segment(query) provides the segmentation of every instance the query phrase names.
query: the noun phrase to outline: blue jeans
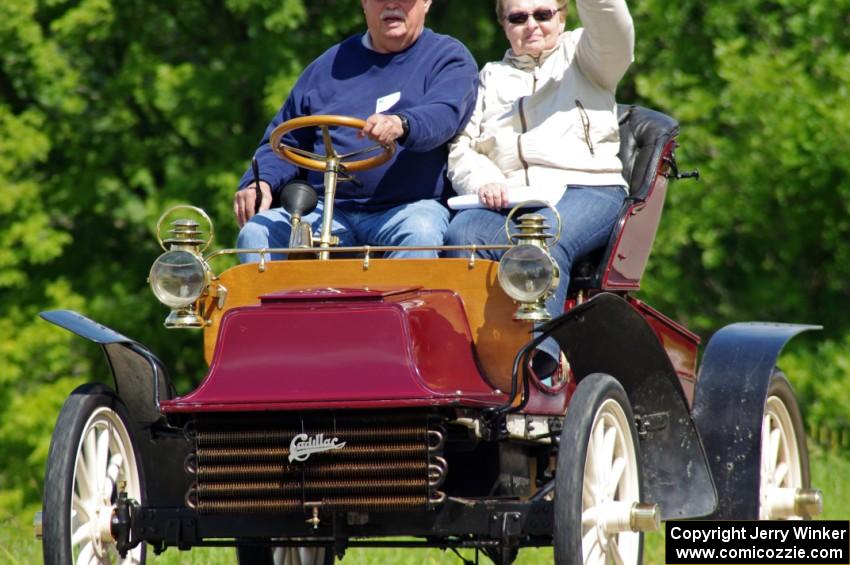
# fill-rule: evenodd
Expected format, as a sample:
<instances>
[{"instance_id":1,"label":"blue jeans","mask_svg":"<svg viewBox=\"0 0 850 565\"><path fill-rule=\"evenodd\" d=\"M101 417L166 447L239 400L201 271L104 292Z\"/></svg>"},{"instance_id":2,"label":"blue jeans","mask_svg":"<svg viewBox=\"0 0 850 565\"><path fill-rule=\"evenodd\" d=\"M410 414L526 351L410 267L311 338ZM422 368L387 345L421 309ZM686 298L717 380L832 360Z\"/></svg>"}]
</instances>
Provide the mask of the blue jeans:
<instances>
[{"instance_id":1,"label":"blue jeans","mask_svg":"<svg viewBox=\"0 0 850 565\"><path fill-rule=\"evenodd\" d=\"M352 209L348 207L335 207L331 233L339 237L340 246L376 245L381 246L439 246L443 245L449 217L448 209L436 200L420 200L377 211ZM254 216L242 228L237 238L237 247L255 249L288 247L291 229L290 216L283 208L273 208ZM320 200L316 209L301 220L310 224L314 234L320 232L324 201ZM387 256L393 258L437 258L437 251L394 251ZM259 254L240 254L240 262L259 262ZM271 260L284 259L283 254L271 254Z\"/></svg>"},{"instance_id":2,"label":"blue jeans","mask_svg":"<svg viewBox=\"0 0 850 565\"><path fill-rule=\"evenodd\" d=\"M549 250L560 269L560 281L555 293L546 300L546 309L553 318L562 314L569 286L571 268L575 260L606 244L612 231L625 197L625 190L619 186L601 186L597 187L570 185L555 207L560 215L563 224L560 238ZM505 231L505 220L509 210L495 211L484 208L462 210L451 220L446 237L447 245L475 244L480 245L508 243ZM550 208L530 209L544 215L553 232L557 229L557 222ZM559 350L554 340L549 339L539 347L557 359ZM499 260L504 251L480 251L479 255L488 259ZM448 256L465 257L466 253L450 252ZM516 219L522 213L516 213L512 221Z\"/></svg>"}]
</instances>

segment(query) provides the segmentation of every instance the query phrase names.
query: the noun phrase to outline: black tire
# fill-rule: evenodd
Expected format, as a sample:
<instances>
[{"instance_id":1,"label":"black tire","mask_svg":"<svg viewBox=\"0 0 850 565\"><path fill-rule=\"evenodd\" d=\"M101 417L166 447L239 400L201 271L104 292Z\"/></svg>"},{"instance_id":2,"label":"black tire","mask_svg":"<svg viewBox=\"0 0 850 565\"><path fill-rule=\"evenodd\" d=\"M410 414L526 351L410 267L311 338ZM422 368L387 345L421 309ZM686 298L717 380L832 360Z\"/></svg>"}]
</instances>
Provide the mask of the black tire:
<instances>
[{"instance_id":1,"label":"black tire","mask_svg":"<svg viewBox=\"0 0 850 565\"><path fill-rule=\"evenodd\" d=\"M79 387L72 392L59 414L49 450L45 477L43 507L43 556L45 565L70 565L78 561L87 561L85 557L91 551L104 563L142 564L146 559L146 547L141 543L122 560L118 554L114 544L95 535L72 546L73 531L87 532L85 525L102 523L93 516L111 514L111 504L117 499L118 483L126 482L128 495L140 503L144 502L144 477L138 451L134 441L125 406L109 388L101 384L91 383ZM92 485L97 485L98 476L104 479L114 476L99 492L93 492ZM78 466L87 470L77 475ZM99 453L98 445L106 446Z\"/></svg>"},{"instance_id":2,"label":"black tire","mask_svg":"<svg viewBox=\"0 0 850 565\"><path fill-rule=\"evenodd\" d=\"M332 565L334 561L334 555L331 548L314 548L318 551L314 555L306 554L298 550L310 548L275 548L260 546L243 546L237 548L237 560L240 565Z\"/></svg>"},{"instance_id":3,"label":"black tire","mask_svg":"<svg viewBox=\"0 0 850 565\"><path fill-rule=\"evenodd\" d=\"M771 487L798 488L811 488L810 478L809 459L804 425L800 409L792 387L784 373L777 368L772 374L767 393L761 438L762 443L761 450L762 455L759 491L759 519L780 519L801 517L792 514L788 515L781 510L772 509L769 503ZM780 475L776 472L781 462L787 466L787 471ZM777 444L775 451L770 451L771 431Z\"/></svg>"},{"instance_id":4,"label":"black tire","mask_svg":"<svg viewBox=\"0 0 850 565\"><path fill-rule=\"evenodd\" d=\"M608 563L615 544L626 565L642 563L643 534L632 532L616 533L599 538L599 529L594 526L584 527L582 523L583 512L589 508L599 508L589 490L585 491L585 475L591 483L599 478L588 474L588 463L604 466L606 458L624 467L614 491L608 495L615 500L626 502L639 502L641 495L641 476L639 448L633 414L627 395L618 381L606 374L590 374L579 383L568 407L560 442L556 474L553 540L556 564L561 565ZM605 435L613 433L614 445L609 455L601 448L600 436L592 437L594 433ZM583 544L585 536L589 540Z\"/></svg>"}]
</instances>

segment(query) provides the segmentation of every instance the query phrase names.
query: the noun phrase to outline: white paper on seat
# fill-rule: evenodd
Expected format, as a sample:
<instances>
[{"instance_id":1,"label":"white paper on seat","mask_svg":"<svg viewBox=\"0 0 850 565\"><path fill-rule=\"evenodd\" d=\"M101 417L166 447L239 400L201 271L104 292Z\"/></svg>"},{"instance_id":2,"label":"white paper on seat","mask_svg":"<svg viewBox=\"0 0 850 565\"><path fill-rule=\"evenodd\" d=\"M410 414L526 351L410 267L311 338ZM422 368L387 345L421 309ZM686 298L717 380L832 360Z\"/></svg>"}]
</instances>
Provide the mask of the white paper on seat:
<instances>
[{"instance_id":1,"label":"white paper on seat","mask_svg":"<svg viewBox=\"0 0 850 565\"><path fill-rule=\"evenodd\" d=\"M524 186L522 187L508 188L508 209L525 201L533 200L542 201L553 206L560 200L564 193L566 187L562 186L548 187L543 187ZM450 209L459 210L473 208L480 208L485 207L480 202L477 194L466 194L449 198L447 202Z\"/></svg>"}]
</instances>

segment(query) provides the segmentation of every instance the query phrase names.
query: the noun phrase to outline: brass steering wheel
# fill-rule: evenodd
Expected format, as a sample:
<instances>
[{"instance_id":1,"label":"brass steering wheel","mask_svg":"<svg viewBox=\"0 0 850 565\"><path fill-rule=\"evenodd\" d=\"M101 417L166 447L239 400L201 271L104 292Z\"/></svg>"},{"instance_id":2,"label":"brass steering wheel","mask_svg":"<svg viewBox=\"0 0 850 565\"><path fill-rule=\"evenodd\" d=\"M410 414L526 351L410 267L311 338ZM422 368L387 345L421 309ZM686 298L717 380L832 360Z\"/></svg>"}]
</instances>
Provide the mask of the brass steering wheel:
<instances>
[{"instance_id":1,"label":"brass steering wheel","mask_svg":"<svg viewBox=\"0 0 850 565\"><path fill-rule=\"evenodd\" d=\"M347 127L361 131L367 122L358 118L336 115L313 115L291 119L281 124L274 129L270 137L271 148L278 156L300 167L321 172L327 171L331 168L336 168L331 164L341 165L346 172L355 172L367 170L382 165L392 157L396 149L396 143L384 145L378 144L341 155L337 154L332 142L329 127ZM322 155L282 143L281 139L286 133L299 129L317 127L322 131L326 154ZM376 151L381 150L381 154L358 160L349 160L355 157Z\"/></svg>"}]
</instances>

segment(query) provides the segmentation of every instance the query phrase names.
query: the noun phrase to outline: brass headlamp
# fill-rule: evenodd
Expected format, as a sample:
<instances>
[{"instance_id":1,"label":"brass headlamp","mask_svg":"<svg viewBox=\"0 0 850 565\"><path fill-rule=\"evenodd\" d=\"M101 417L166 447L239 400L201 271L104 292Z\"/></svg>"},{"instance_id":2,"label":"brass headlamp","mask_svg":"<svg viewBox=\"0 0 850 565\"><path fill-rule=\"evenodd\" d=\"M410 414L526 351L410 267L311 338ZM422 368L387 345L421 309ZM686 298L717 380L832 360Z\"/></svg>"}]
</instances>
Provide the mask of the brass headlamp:
<instances>
[{"instance_id":1,"label":"brass headlamp","mask_svg":"<svg viewBox=\"0 0 850 565\"><path fill-rule=\"evenodd\" d=\"M559 282L560 275L558 266L548 251L550 240L557 241L560 234L561 222L556 209L555 214L558 224L557 236L550 233L544 216L538 213L527 213L519 217L518 233L511 233L510 228L510 221L515 212L524 207L528 207L530 203L522 203L513 209L506 219L506 230L510 241L518 241L517 245L508 250L500 260L498 276L501 287L508 295L520 304L513 316L513 320L545 321L552 318L545 308L545 302L553 293Z\"/></svg>"},{"instance_id":2,"label":"brass headlamp","mask_svg":"<svg viewBox=\"0 0 850 565\"><path fill-rule=\"evenodd\" d=\"M213 235L212 222L202 210L189 206L177 206L162 215L157 225L157 238L165 252L157 258L150 270L149 283L156 297L172 310L165 321L166 328L202 328L205 322L197 311L196 302L209 288L211 272L202 254L212 241ZM171 222L170 236L165 239L160 238L161 227L164 219L178 208L189 208L203 217L209 224L209 234L205 238L198 221L190 219L177 219Z\"/></svg>"}]
</instances>

